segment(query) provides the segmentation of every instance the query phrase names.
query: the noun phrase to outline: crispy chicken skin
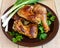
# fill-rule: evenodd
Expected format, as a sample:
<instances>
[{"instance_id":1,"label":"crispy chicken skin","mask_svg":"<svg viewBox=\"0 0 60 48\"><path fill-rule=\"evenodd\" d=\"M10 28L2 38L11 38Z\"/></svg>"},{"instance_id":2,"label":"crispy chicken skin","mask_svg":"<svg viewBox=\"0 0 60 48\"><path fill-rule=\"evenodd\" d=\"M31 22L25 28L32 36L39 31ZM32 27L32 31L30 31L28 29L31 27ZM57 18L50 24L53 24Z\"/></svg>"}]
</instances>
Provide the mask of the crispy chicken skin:
<instances>
[{"instance_id":1,"label":"crispy chicken skin","mask_svg":"<svg viewBox=\"0 0 60 48\"><path fill-rule=\"evenodd\" d=\"M24 25L21 20L23 19L18 19L20 20L15 20L13 26L13 28L14 30L19 32L19 33L29 37L30 38L36 38L38 33L38 29L36 24L34 24Z\"/></svg>"},{"instance_id":2,"label":"crispy chicken skin","mask_svg":"<svg viewBox=\"0 0 60 48\"><path fill-rule=\"evenodd\" d=\"M43 26L45 30L45 32L48 32L50 29L47 23L47 12L46 8L40 5L41 4L38 4L34 5L34 10L33 11L38 14L40 14L40 18L42 22Z\"/></svg>"},{"instance_id":3,"label":"crispy chicken skin","mask_svg":"<svg viewBox=\"0 0 60 48\"><path fill-rule=\"evenodd\" d=\"M25 6L16 13L21 17L25 18L25 19L30 21L33 22L37 23L38 24L42 21L43 26L45 30L45 32L48 32L50 29L47 23L47 14L46 16L47 12L46 8L40 5L40 4L36 4L32 6L31 5L27 5Z\"/></svg>"},{"instance_id":4,"label":"crispy chicken skin","mask_svg":"<svg viewBox=\"0 0 60 48\"><path fill-rule=\"evenodd\" d=\"M34 13L33 10L34 6L28 5L25 6L17 12L19 16L24 18L32 22L38 23L39 24L41 22L40 17L39 15Z\"/></svg>"}]
</instances>

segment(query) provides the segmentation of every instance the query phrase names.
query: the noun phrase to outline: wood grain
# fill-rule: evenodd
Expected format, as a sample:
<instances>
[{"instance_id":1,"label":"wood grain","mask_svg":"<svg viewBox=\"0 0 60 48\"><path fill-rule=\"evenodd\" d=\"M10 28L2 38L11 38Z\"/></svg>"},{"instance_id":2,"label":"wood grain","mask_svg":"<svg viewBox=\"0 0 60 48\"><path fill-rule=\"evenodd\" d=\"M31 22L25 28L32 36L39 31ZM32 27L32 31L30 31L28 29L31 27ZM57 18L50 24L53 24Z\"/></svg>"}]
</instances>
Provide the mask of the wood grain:
<instances>
[{"instance_id":1,"label":"wood grain","mask_svg":"<svg viewBox=\"0 0 60 48\"><path fill-rule=\"evenodd\" d=\"M1 11L2 0L0 0L0 9Z\"/></svg>"},{"instance_id":2,"label":"wood grain","mask_svg":"<svg viewBox=\"0 0 60 48\"><path fill-rule=\"evenodd\" d=\"M0 0L0 12L1 14L1 10L2 0Z\"/></svg>"},{"instance_id":3,"label":"wood grain","mask_svg":"<svg viewBox=\"0 0 60 48\"><path fill-rule=\"evenodd\" d=\"M60 0L55 0L55 5L57 13L59 20L59 24L60 22Z\"/></svg>"},{"instance_id":4,"label":"wood grain","mask_svg":"<svg viewBox=\"0 0 60 48\"><path fill-rule=\"evenodd\" d=\"M56 13L56 11L54 1L56 0L44 0L40 2L43 3L43 4L48 6L49 7Z\"/></svg>"},{"instance_id":5,"label":"wood grain","mask_svg":"<svg viewBox=\"0 0 60 48\"><path fill-rule=\"evenodd\" d=\"M30 47L19 46L19 48L42 48L42 46Z\"/></svg>"}]
</instances>

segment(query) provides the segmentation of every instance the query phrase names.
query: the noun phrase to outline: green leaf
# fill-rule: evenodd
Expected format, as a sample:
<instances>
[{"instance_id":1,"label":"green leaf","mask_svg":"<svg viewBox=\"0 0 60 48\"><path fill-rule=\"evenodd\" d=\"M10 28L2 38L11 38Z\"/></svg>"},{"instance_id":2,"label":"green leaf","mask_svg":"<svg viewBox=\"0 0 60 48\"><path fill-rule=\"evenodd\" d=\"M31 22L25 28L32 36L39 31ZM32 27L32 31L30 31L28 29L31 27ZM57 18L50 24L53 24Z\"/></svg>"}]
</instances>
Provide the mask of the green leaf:
<instances>
[{"instance_id":1,"label":"green leaf","mask_svg":"<svg viewBox=\"0 0 60 48\"><path fill-rule=\"evenodd\" d=\"M42 40L46 39L47 35L46 33L42 33L41 35L40 33L39 39Z\"/></svg>"},{"instance_id":2,"label":"green leaf","mask_svg":"<svg viewBox=\"0 0 60 48\"><path fill-rule=\"evenodd\" d=\"M51 12L48 12L47 15L49 17L53 16L52 15Z\"/></svg>"},{"instance_id":3,"label":"green leaf","mask_svg":"<svg viewBox=\"0 0 60 48\"><path fill-rule=\"evenodd\" d=\"M15 44L17 41L17 39L16 38L12 38L12 40Z\"/></svg>"},{"instance_id":4,"label":"green leaf","mask_svg":"<svg viewBox=\"0 0 60 48\"><path fill-rule=\"evenodd\" d=\"M39 34L38 37L38 39L43 40L41 38L41 34Z\"/></svg>"},{"instance_id":5,"label":"green leaf","mask_svg":"<svg viewBox=\"0 0 60 48\"><path fill-rule=\"evenodd\" d=\"M40 26L39 29L41 32L42 34L44 31L44 30L43 26Z\"/></svg>"},{"instance_id":6,"label":"green leaf","mask_svg":"<svg viewBox=\"0 0 60 48\"><path fill-rule=\"evenodd\" d=\"M16 34L14 35L19 36L20 34L16 32Z\"/></svg>"},{"instance_id":7,"label":"green leaf","mask_svg":"<svg viewBox=\"0 0 60 48\"><path fill-rule=\"evenodd\" d=\"M23 38L21 35L20 36L16 36L17 41L21 41Z\"/></svg>"},{"instance_id":8,"label":"green leaf","mask_svg":"<svg viewBox=\"0 0 60 48\"><path fill-rule=\"evenodd\" d=\"M44 39L46 39L47 35L48 34L44 33L42 35L41 33L41 38Z\"/></svg>"},{"instance_id":9,"label":"green leaf","mask_svg":"<svg viewBox=\"0 0 60 48\"><path fill-rule=\"evenodd\" d=\"M12 33L10 32L9 33L12 37Z\"/></svg>"},{"instance_id":10,"label":"green leaf","mask_svg":"<svg viewBox=\"0 0 60 48\"><path fill-rule=\"evenodd\" d=\"M49 20L47 20L48 25L50 26L51 25L51 21Z\"/></svg>"},{"instance_id":11,"label":"green leaf","mask_svg":"<svg viewBox=\"0 0 60 48\"><path fill-rule=\"evenodd\" d=\"M24 1L22 0L17 0L14 5L15 6L20 4Z\"/></svg>"},{"instance_id":12,"label":"green leaf","mask_svg":"<svg viewBox=\"0 0 60 48\"><path fill-rule=\"evenodd\" d=\"M12 36L13 36L12 41L16 43L17 42L22 40L23 38L23 36L17 32L16 32L13 31L8 33Z\"/></svg>"},{"instance_id":13,"label":"green leaf","mask_svg":"<svg viewBox=\"0 0 60 48\"><path fill-rule=\"evenodd\" d=\"M55 16L53 16L49 18L51 19L49 20L54 21L55 20Z\"/></svg>"},{"instance_id":14,"label":"green leaf","mask_svg":"<svg viewBox=\"0 0 60 48\"><path fill-rule=\"evenodd\" d=\"M13 5L15 6L20 4L24 2L27 2L28 4L33 3L35 3L39 1L40 0L17 0L15 4Z\"/></svg>"},{"instance_id":15,"label":"green leaf","mask_svg":"<svg viewBox=\"0 0 60 48\"><path fill-rule=\"evenodd\" d=\"M30 4L31 3L35 3L39 1L40 0L28 0Z\"/></svg>"},{"instance_id":16,"label":"green leaf","mask_svg":"<svg viewBox=\"0 0 60 48\"><path fill-rule=\"evenodd\" d=\"M13 36L15 35L15 32L9 32L10 35Z\"/></svg>"}]
</instances>

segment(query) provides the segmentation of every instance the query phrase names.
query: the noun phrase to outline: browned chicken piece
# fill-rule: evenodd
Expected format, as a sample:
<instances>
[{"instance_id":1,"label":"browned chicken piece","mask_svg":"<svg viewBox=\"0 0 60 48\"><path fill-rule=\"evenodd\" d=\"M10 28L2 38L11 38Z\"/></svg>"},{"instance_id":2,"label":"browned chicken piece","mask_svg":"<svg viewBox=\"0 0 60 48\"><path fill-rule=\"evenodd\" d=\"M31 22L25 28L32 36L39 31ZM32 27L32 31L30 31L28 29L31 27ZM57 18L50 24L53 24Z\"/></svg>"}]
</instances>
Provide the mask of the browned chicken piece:
<instances>
[{"instance_id":1,"label":"browned chicken piece","mask_svg":"<svg viewBox=\"0 0 60 48\"><path fill-rule=\"evenodd\" d=\"M12 19L17 20L21 19L20 18L16 13L12 18Z\"/></svg>"},{"instance_id":2,"label":"browned chicken piece","mask_svg":"<svg viewBox=\"0 0 60 48\"><path fill-rule=\"evenodd\" d=\"M21 21L22 20L16 20L15 22L14 20L13 28L14 30L19 32L19 33L29 37L30 38L36 38L38 33L37 25L35 24L24 25Z\"/></svg>"},{"instance_id":3,"label":"browned chicken piece","mask_svg":"<svg viewBox=\"0 0 60 48\"><path fill-rule=\"evenodd\" d=\"M45 32L48 32L50 29L47 23L47 12L46 8L40 5L41 4L37 4L35 5L34 6L34 10L33 10L36 14L40 14L40 16L43 26L45 30Z\"/></svg>"},{"instance_id":4,"label":"browned chicken piece","mask_svg":"<svg viewBox=\"0 0 60 48\"><path fill-rule=\"evenodd\" d=\"M34 13L33 10L34 6L28 5L25 6L17 12L19 16L24 18L32 22L38 23L38 25L41 21L41 20L39 15Z\"/></svg>"},{"instance_id":5,"label":"browned chicken piece","mask_svg":"<svg viewBox=\"0 0 60 48\"><path fill-rule=\"evenodd\" d=\"M30 22L26 20L25 19L20 17L16 14L15 14L12 19L17 20L19 20L20 19L24 25L28 25Z\"/></svg>"},{"instance_id":6,"label":"browned chicken piece","mask_svg":"<svg viewBox=\"0 0 60 48\"><path fill-rule=\"evenodd\" d=\"M47 14L46 16L47 12L46 8L40 5L41 4L36 4L32 6L31 5L27 5L25 6L17 12L19 16L25 18L25 19L30 21L33 22L37 23L38 25L42 20L43 26L44 28L47 33L50 29L47 23Z\"/></svg>"}]
</instances>

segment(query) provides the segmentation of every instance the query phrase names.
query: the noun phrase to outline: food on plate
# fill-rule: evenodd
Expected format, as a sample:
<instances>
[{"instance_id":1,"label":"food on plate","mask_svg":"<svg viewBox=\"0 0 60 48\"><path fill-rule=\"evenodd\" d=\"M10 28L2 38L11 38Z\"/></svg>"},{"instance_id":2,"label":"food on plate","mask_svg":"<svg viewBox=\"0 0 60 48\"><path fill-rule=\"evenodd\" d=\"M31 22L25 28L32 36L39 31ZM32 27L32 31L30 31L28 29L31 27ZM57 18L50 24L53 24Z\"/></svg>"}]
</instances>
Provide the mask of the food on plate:
<instances>
[{"instance_id":1,"label":"food on plate","mask_svg":"<svg viewBox=\"0 0 60 48\"><path fill-rule=\"evenodd\" d=\"M21 17L26 18L24 19L28 20L32 22L36 22L38 24L41 22L40 15L33 12L33 10L34 6L30 5L27 5L25 6L18 11L17 14Z\"/></svg>"},{"instance_id":2,"label":"food on plate","mask_svg":"<svg viewBox=\"0 0 60 48\"><path fill-rule=\"evenodd\" d=\"M48 9L40 4L36 3L38 0L23 0L25 1L21 0L22 1L18 0L17 1L10 10L1 17L2 21L2 27L4 27L6 32L10 31L9 32L9 34L13 37L12 40L14 42L22 41L25 35L26 38L26 35L29 39L33 39L36 38L42 40L46 39L48 35L48 33L50 30L50 26L55 19L55 16L48 10L46 10ZM9 28L8 24L11 18L12 19L14 20L12 24L13 25L11 30L13 31L11 31L7 30L9 29L8 26ZM24 35L24 36L23 37L23 35Z\"/></svg>"},{"instance_id":3,"label":"food on plate","mask_svg":"<svg viewBox=\"0 0 60 48\"><path fill-rule=\"evenodd\" d=\"M25 25L22 23L22 19L21 19L14 21L13 28L13 29L21 34L22 34L29 37L30 38L36 38L38 33L38 29L36 24L31 24Z\"/></svg>"},{"instance_id":4,"label":"food on plate","mask_svg":"<svg viewBox=\"0 0 60 48\"><path fill-rule=\"evenodd\" d=\"M33 22L37 23L37 24L41 23L42 20L43 26L44 28L47 33L50 29L47 23L47 12L46 8L40 5L41 4L37 4L35 5L31 6L33 5L27 5L22 8L18 11L18 15L21 17L25 18L25 19L30 21Z\"/></svg>"},{"instance_id":5,"label":"food on plate","mask_svg":"<svg viewBox=\"0 0 60 48\"><path fill-rule=\"evenodd\" d=\"M27 4L33 4L39 1L40 0L18 0L14 3L16 4L13 4L13 5L9 11L8 11L1 17L3 25L2 23L2 27L6 27L5 28L6 33L8 30L8 23L9 21L18 10Z\"/></svg>"}]
</instances>

